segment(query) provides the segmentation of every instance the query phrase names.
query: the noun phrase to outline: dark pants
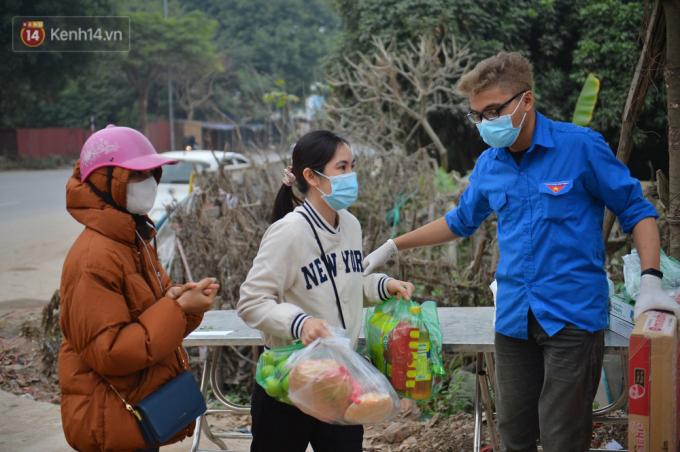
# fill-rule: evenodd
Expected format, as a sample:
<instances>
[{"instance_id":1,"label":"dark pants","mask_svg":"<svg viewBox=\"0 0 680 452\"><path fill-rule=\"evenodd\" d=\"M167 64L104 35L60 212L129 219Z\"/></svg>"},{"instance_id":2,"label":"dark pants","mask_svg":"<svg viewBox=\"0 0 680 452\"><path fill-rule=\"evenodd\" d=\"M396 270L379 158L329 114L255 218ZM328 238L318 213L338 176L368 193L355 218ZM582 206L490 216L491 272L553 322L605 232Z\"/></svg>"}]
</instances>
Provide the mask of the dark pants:
<instances>
[{"instance_id":1,"label":"dark pants","mask_svg":"<svg viewBox=\"0 0 680 452\"><path fill-rule=\"evenodd\" d=\"M251 401L252 429L253 438L251 446L251 452L304 452L310 442L315 452L361 452L363 440L363 426L342 426L325 423L305 414L295 407L279 402L269 396L258 384L254 384L254 389Z\"/></svg>"},{"instance_id":2,"label":"dark pants","mask_svg":"<svg viewBox=\"0 0 680 452\"><path fill-rule=\"evenodd\" d=\"M502 450L509 452L532 452L537 450L536 442L539 437L545 452L582 452L589 449L592 432L592 404L598 387L604 351L604 331L593 333L569 325L552 337L548 336L530 312L529 317L529 340L522 340L495 333L496 374L498 387L497 404L499 429L503 444Z\"/></svg>"}]
</instances>

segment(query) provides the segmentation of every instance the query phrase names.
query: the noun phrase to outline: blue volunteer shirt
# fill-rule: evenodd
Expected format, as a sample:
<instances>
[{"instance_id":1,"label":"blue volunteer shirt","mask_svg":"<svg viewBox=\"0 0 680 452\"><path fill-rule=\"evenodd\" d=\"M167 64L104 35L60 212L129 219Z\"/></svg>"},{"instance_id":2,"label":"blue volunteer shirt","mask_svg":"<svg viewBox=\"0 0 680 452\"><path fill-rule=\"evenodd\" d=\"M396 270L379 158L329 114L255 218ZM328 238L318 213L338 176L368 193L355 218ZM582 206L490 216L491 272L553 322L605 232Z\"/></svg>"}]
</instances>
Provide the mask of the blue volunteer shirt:
<instances>
[{"instance_id":1,"label":"blue volunteer shirt","mask_svg":"<svg viewBox=\"0 0 680 452\"><path fill-rule=\"evenodd\" d=\"M552 336L568 324L593 332L603 329L608 325L608 288L604 266L605 253L602 232L603 215L605 206L616 214L624 232L628 233L644 218L657 216L655 209L643 196L639 181L631 176L628 168L616 159L612 151L599 133L573 124L553 121L537 112L535 130L530 147L518 166L507 148L488 148L478 159L470 177L470 184L462 195L458 206L446 214L445 219L453 233L462 237L470 236L492 212L496 212L500 255L496 276L498 283L496 315L496 332L525 340L528 336L528 312L530 308L544 330Z\"/></svg>"}]
</instances>

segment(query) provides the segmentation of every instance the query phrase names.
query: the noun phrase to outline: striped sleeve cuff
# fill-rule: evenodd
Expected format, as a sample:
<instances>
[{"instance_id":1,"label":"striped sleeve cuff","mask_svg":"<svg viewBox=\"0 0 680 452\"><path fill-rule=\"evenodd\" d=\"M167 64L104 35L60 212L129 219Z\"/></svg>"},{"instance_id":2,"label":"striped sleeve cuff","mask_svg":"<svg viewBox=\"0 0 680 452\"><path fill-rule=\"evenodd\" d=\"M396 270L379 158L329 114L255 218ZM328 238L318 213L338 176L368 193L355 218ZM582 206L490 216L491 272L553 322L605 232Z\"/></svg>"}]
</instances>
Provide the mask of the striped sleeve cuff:
<instances>
[{"instance_id":1,"label":"striped sleeve cuff","mask_svg":"<svg viewBox=\"0 0 680 452\"><path fill-rule=\"evenodd\" d=\"M387 276L382 276L378 281L378 294L382 302L390 298L390 295L388 291L386 286L389 281L391 278Z\"/></svg>"},{"instance_id":2,"label":"striped sleeve cuff","mask_svg":"<svg viewBox=\"0 0 680 452\"><path fill-rule=\"evenodd\" d=\"M310 316L304 313L300 313L296 315L291 324L291 336L296 340L300 338L301 330L302 332L302 327L304 323Z\"/></svg>"}]
</instances>

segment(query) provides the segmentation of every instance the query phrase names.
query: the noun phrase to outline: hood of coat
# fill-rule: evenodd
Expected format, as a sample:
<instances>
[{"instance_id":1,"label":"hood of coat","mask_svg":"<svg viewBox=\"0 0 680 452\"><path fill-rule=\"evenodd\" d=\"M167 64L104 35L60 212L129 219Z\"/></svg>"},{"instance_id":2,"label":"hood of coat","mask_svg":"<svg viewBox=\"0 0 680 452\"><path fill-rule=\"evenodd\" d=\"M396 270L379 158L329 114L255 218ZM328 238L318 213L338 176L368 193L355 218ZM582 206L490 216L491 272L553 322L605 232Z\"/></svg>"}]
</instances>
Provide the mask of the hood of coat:
<instances>
[{"instance_id":1,"label":"hood of coat","mask_svg":"<svg viewBox=\"0 0 680 452\"><path fill-rule=\"evenodd\" d=\"M134 216L127 212L122 211L109 204L98 195L87 182L81 181L79 161L75 163L73 172L66 185L66 207L71 216L80 223L114 240L130 244L135 244L138 221L149 221L147 217ZM123 209L127 208L127 185L131 175L131 171L118 167L113 167L110 190L108 184L109 167L102 167L91 173L87 180L91 183L101 192L110 193L115 203ZM160 169L153 174L157 181L160 179Z\"/></svg>"}]
</instances>

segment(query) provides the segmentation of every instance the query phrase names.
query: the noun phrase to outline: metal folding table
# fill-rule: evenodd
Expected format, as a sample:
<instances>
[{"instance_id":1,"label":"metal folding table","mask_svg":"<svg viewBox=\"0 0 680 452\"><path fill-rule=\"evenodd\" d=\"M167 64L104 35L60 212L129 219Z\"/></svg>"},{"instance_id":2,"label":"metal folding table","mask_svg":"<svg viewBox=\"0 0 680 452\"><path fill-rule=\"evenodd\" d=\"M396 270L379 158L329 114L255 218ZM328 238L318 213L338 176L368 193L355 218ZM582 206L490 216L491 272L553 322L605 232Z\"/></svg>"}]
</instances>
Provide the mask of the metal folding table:
<instances>
[{"instance_id":1,"label":"metal folding table","mask_svg":"<svg viewBox=\"0 0 680 452\"><path fill-rule=\"evenodd\" d=\"M493 422L493 407L491 391L495 386L493 363L493 351L494 333L492 324L493 316L493 307L446 307L438 309L443 339L443 345L446 352L473 354L476 358L476 379L474 403L475 418L474 451L479 452L481 448L481 435L484 410L486 413L490 439L494 450L499 450L499 438ZM199 347L202 370L201 389L206 396L209 391L224 405L224 409L211 409L198 419L191 452L200 452L201 431L212 441L224 448L224 444L220 439L233 438L250 438L250 434L239 432L212 432L204 416L219 413L249 414L249 407L231 403L223 393L218 370L222 347L255 346L264 344L259 331L248 328L233 310L208 311L201 325L184 340L184 347ZM605 337L606 352L620 354L623 366L625 366L628 343L625 338L607 331ZM594 411L595 419L601 422L616 421L621 419L608 417L609 413L623 407L627 401L625 389L617 400L607 406Z\"/></svg>"}]
</instances>

